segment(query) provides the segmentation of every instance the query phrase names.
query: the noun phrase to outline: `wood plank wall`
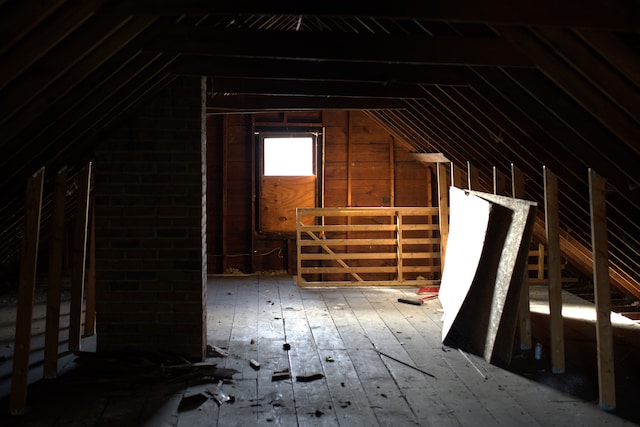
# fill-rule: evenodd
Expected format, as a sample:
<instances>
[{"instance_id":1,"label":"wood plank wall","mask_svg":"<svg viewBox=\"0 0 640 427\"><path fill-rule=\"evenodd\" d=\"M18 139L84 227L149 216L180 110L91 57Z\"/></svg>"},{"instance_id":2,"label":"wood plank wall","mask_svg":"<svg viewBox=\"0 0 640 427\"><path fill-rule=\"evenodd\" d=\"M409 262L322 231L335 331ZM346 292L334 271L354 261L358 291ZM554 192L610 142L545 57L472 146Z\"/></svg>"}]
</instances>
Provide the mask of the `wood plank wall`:
<instances>
[{"instance_id":1,"label":"wood plank wall","mask_svg":"<svg viewBox=\"0 0 640 427\"><path fill-rule=\"evenodd\" d=\"M325 207L366 206L432 206L433 171L410 156L406 149L396 143L391 135L362 112L334 111L309 111L305 112L277 112L252 115L210 115L207 120L208 156L209 171L207 207L208 217L208 244L209 274L279 270L291 270L295 265L295 235L256 233L252 213L252 200L259 201L258 190L254 182L252 154L254 149L253 132L256 127L264 129L271 125L276 129L291 126L313 126L324 129L325 143L323 193Z\"/></svg>"}]
</instances>

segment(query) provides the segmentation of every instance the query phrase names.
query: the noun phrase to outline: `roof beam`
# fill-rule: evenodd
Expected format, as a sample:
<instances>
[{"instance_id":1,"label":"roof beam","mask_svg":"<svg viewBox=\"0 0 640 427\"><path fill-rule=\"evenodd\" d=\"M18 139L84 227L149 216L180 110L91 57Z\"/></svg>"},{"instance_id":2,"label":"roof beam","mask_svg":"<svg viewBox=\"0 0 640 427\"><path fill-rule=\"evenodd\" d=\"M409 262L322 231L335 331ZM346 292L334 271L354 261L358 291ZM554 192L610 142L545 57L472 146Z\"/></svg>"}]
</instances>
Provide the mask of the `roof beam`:
<instances>
[{"instance_id":1,"label":"roof beam","mask_svg":"<svg viewBox=\"0 0 640 427\"><path fill-rule=\"evenodd\" d=\"M312 110L368 110L383 109L388 110L401 109L406 107L405 103L398 99L356 98L309 96L304 97L294 96L245 95L219 95L209 96L207 100L207 112L212 114L217 113L245 113L265 111L289 111Z\"/></svg>"},{"instance_id":2,"label":"roof beam","mask_svg":"<svg viewBox=\"0 0 640 427\"><path fill-rule=\"evenodd\" d=\"M402 99L419 98L425 95L418 85L413 84L378 82L353 82L310 80L303 81L299 80L271 79L242 79L223 77L216 77L211 79L208 89L214 93L221 94L231 93L236 94L264 94L278 96L313 96L370 98L395 98Z\"/></svg>"},{"instance_id":3,"label":"roof beam","mask_svg":"<svg viewBox=\"0 0 640 427\"><path fill-rule=\"evenodd\" d=\"M283 59L220 57L197 55L182 55L171 66L171 71L177 74L248 78L266 78L300 80L331 80L369 82L400 82L420 84L467 85L469 73L465 66L456 66L415 64L398 64L378 63L373 66L369 63L355 62L341 62L325 61L317 62Z\"/></svg>"},{"instance_id":4,"label":"roof beam","mask_svg":"<svg viewBox=\"0 0 640 427\"><path fill-rule=\"evenodd\" d=\"M640 123L640 93L635 85L630 82L621 74L617 72L605 60L594 54L586 44L571 31L547 28L535 30L537 34L548 41L549 45L555 48L571 66L586 78L590 84L597 88L638 123Z\"/></svg>"},{"instance_id":5,"label":"roof beam","mask_svg":"<svg viewBox=\"0 0 640 427\"><path fill-rule=\"evenodd\" d=\"M55 82L66 72L70 70L79 63L97 46L127 23L128 19L118 20L92 17L72 35L66 38L37 61L34 68L41 72L35 73L23 73L13 81L11 85L1 91L0 95L4 101L0 106L0 124L4 123L12 117L16 112L44 90Z\"/></svg>"},{"instance_id":6,"label":"roof beam","mask_svg":"<svg viewBox=\"0 0 640 427\"><path fill-rule=\"evenodd\" d=\"M344 61L349 62L434 64L447 65L468 65L533 67L534 65L527 55L509 43L499 38L488 38L436 37L425 35L385 35L275 31L225 31L212 28L178 25L152 38L146 45L146 49L158 52L258 58L279 59L294 59L312 61Z\"/></svg>"},{"instance_id":7,"label":"roof beam","mask_svg":"<svg viewBox=\"0 0 640 427\"><path fill-rule=\"evenodd\" d=\"M561 88L577 103L586 110L596 119L627 144L638 156L640 152L640 126L615 104L600 92L592 87L586 79L571 68L538 40L529 32L523 29L508 27L501 27L496 29L505 37L521 48L525 52L535 61L539 68L547 77Z\"/></svg>"},{"instance_id":8,"label":"roof beam","mask_svg":"<svg viewBox=\"0 0 640 427\"><path fill-rule=\"evenodd\" d=\"M629 79L634 82L635 86L640 86L640 67L637 66L640 64L640 52L638 49L628 45L621 40L619 36L612 32L592 30L583 30L578 32L579 36L584 40L604 58Z\"/></svg>"},{"instance_id":9,"label":"roof beam","mask_svg":"<svg viewBox=\"0 0 640 427\"><path fill-rule=\"evenodd\" d=\"M640 25L640 5L636 2L621 0L542 0L535 1L519 0L496 0L480 2L476 0L453 0L434 2L399 0L392 2L373 2L357 3L344 1L340 2L302 2L298 1L276 2L268 2L253 0L216 1L202 0L145 0L129 1L125 0L112 6L109 11L124 14L178 15L186 14L197 15L288 15L342 17L367 17L401 19L437 20L451 22L573 27L627 30L636 30Z\"/></svg>"},{"instance_id":10,"label":"roof beam","mask_svg":"<svg viewBox=\"0 0 640 427\"><path fill-rule=\"evenodd\" d=\"M42 25L38 26L37 31L33 31L3 55L1 59L3 65L0 69L0 89L4 87L66 37L86 21L105 0L80 0L67 2L52 14Z\"/></svg>"},{"instance_id":11,"label":"roof beam","mask_svg":"<svg viewBox=\"0 0 640 427\"><path fill-rule=\"evenodd\" d=\"M6 96L6 105L0 105L0 111L6 111L0 115L1 119L0 134L3 140L8 141L15 137L18 133L34 123L40 116L46 113L51 106L55 104L68 93L76 88L95 71L120 52L130 48L125 46L156 20L151 17L134 17L115 33L105 40L85 56L70 70L60 70L61 75L56 79L53 74L36 75L23 80L31 82L33 86L26 87L21 91L12 96ZM41 92L37 90L35 101L26 103L35 96L33 92L37 89L45 89ZM13 92L13 84L7 90ZM125 54L121 58L130 57ZM19 109L16 105L24 106ZM56 84L51 84L54 80ZM11 104L11 109L7 108ZM37 76L38 80L34 80Z\"/></svg>"},{"instance_id":12,"label":"roof beam","mask_svg":"<svg viewBox=\"0 0 640 427\"><path fill-rule=\"evenodd\" d=\"M0 34L0 54L2 54L36 26L38 25L66 1L65 0L37 1L22 0L20 1L12 2L0 9L0 27L2 30Z\"/></svg>"}]
</instances>

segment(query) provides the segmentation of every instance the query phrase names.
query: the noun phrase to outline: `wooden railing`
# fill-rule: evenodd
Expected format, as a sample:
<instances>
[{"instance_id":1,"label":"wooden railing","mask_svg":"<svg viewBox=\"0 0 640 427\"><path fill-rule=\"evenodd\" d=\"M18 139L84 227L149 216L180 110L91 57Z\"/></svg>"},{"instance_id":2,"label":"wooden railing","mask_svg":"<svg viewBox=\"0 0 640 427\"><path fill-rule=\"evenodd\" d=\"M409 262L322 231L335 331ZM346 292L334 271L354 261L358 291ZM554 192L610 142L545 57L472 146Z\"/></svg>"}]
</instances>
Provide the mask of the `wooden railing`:
<instances>
[{"instance_id":1,"label":"wooden railing","mask_svg":"<svg viewBox=\"0 0 640 427\"><path fill-rule=\"evenodd\" d=\"M439 283L441 274L439 225L437 220L439 208L298 208L296 213L297 249L297 281L299 286L317 286L422 285Z\"/></svg>"}]
</instances>

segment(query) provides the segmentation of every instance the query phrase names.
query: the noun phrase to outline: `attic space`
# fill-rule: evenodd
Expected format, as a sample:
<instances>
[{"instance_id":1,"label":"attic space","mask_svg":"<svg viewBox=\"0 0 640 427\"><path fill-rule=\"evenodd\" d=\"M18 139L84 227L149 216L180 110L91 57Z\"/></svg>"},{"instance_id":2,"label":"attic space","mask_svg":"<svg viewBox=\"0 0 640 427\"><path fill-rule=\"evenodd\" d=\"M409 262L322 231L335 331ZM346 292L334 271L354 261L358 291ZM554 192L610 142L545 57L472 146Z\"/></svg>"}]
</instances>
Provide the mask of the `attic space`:
<instances>
[{"instance_id":1,"label":"attic space","mask_svg":"<svg viewBox=\"0 0 640 427\"><path fill-rule=\"evenodd\" d=\"M148 1L0 0L0 393L0 425L66 424L197 425L214 418L216 425L370 425L512 424L525 425L624 424L640 422L635 406L640 378L640 47L640 5L628 0L482 2L465 0L361 5L310 3L275 5L259 2ZM272 169L275 160L293 169ZM290 144L274 155L276 144ZM104 385L98 395L86 391Z\"/></svg>"}]
</instances>

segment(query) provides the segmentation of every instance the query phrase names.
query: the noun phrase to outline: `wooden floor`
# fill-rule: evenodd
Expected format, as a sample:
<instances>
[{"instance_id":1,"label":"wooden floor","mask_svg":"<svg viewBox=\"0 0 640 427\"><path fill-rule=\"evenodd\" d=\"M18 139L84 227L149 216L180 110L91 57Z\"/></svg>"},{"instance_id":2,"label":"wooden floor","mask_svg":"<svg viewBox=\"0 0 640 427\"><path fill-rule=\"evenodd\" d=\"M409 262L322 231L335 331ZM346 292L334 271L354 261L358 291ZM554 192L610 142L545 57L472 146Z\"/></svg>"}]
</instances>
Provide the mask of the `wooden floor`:
<instances>
[{"instance_id":1,"label":"wooden floor","mask_svg":"<svg viewBox=\"0 0 640 427\"><path fill-rule=\"evenodd\" d=\"M20 417L7 415L4 406L0 425L119 426L416 426L599 426L637 425L614 414L601 411L596 402L587 401L486 363L481 358L442 346L440 338L442 310L436 298L420 306L398 303L397 298L415 298L417 288L297 288L291 276L254 276L210 277L208 292L208 344L227 350L228 356L207 359L220 367L236 370L231 380L217 384L198 378L183 382L154 383L148 386L130 383L116 387L112 383L52 382L30 385L28 413ZM206 400L190 409L178 411L180 403L186 396L207 396ZM210 395L220 392L236 401L218 404ZM288 371L292 378L273 381L273 375ZM250 359L259 362L260 370L250 367Z\"/></svg>"}]
</instances>

